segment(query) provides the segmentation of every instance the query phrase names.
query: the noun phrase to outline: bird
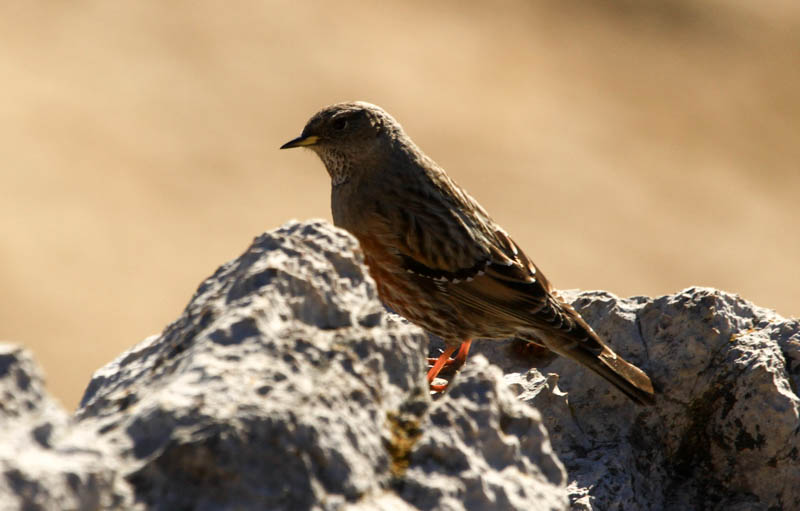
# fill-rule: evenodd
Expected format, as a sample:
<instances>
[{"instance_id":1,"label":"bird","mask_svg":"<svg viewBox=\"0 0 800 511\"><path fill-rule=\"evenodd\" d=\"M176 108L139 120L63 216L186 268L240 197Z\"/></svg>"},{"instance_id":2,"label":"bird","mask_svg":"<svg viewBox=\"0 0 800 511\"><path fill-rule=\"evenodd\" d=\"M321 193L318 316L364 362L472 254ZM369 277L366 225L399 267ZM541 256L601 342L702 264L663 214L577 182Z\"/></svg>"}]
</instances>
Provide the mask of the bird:
<instances>
[{"instance_id":1,"label":"bird","mask_svg":"<svg viewBox=\"0 0 800 511\"><path fill-rule=\"evenodd\" d=\"M649 405L655 402L653 385L646 373L614 352L571 305L561 299L546 277L504 229L491 218L484 208L414 143L394 117L375 104L357 101L332 104L321 109L308 120L299 136L282 145L280 149L304 147L318 154L331 179L331 207L334 224L350 232L358 241L381 300L393 310L444 341L446 348L433 362L426 376L432 392L444 391L447 386L433 383L444 366L459 368L465 363L473 339L500 340L518 338L570 359L597 373L638 405Z\"/></svg>"}]
</instances>

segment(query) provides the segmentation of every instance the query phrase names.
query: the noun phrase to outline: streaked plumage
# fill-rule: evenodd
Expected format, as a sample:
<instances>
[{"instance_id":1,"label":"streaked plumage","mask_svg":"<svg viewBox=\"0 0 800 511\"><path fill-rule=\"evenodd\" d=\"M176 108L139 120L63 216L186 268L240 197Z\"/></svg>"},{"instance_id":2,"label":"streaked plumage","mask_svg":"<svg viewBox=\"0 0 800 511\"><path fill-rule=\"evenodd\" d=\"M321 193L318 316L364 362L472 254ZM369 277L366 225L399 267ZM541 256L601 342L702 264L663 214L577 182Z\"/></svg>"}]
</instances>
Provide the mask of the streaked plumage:
<instances>
[{"instance_id":1,"label":"streaked plumage","mask_svg":"<svg viewBox=\"0 0 800 511\"><path fill-rule=\"evenodd\" d=\"M364 102L332 104L310 118L301 135L281 148L306 146L318 153L332 179L332 208L334 223L352 233L359 241L383 302L405 317L442 338L449 347L438 364L464 342L459 361L463 363L471 338L501 339L518 336L574 360L601 375L636 402L645 404L653 402L653 388L646 374L613 353L571 306L557 297L545 276L486 211L408 138L398 123L381 108ZM440 367L428 373L431 381Z\"/></svg>"}]
</instances>

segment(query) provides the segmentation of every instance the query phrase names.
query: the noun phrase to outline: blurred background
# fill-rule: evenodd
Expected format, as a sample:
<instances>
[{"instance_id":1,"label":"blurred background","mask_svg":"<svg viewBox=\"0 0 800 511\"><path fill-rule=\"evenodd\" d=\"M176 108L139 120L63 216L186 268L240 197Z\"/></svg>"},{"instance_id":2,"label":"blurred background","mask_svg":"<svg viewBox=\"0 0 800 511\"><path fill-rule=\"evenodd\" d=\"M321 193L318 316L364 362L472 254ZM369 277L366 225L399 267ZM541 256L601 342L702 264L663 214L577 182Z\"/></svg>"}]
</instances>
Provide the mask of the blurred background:
<instances>
[{"instance_id":1,"label":"blurred background","mask_svg":"<svg viewBox=\"0 0 800 511\"><path fill-rule=\"evenodd\" d=\"M622 296L667 294L692 285L717 286L791 317L800 314L800 238L797 227L800 194L800 2L717 0L503 2L490 8L469 2L136 1L112 2L0 2L0 156L0 338L29 346L45 369L50 389L69 408L75 407L93 371L179 316L198 284L222 263L239 255L256 235L293 218L329 217L329 177L311 151L278 151L280 144L298 135L309 116L325 104L358 98L379 104L396 117L418 144L491 212L559 288L605 289Z\"/></svg>"}]
</instances>

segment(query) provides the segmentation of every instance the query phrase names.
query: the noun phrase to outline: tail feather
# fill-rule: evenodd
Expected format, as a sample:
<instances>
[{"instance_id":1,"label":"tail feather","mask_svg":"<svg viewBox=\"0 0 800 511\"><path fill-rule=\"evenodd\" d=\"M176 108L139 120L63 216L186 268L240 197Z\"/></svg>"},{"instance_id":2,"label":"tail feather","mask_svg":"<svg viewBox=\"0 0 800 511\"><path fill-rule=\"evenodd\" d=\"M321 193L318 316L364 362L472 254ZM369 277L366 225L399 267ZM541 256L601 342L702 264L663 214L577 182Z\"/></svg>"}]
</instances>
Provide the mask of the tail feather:
<instances>
[{"instance_id":1,"label":"tail feather","mask_svg":"<svg viewBox=\"0 0 800 511\"><path fill-rule=\"evenodd\" d=\"M654 392L651 380L644 371L623 359L591 332L595 339L603 348L600 354L588 348L585 342L577 342L573 339L558 339L562 342L553 342L549 340L545 342L548 348L561 355L576 361L605 379L636 403L642 405L651 405L655 403Z\"/></svg>"},{"instance_id":2,"label":"tail feather","mask_svg":"<svg viewBox=\"0 0 800 511\"><path fill-rule=\"evenodd\" d=\"M651 405L655 404L654 391L651 380L642 370L620 357L608 347L597 359L598 364L586 365L615 386L635 402L641 405Z\"/></svg>"}]
</instances>

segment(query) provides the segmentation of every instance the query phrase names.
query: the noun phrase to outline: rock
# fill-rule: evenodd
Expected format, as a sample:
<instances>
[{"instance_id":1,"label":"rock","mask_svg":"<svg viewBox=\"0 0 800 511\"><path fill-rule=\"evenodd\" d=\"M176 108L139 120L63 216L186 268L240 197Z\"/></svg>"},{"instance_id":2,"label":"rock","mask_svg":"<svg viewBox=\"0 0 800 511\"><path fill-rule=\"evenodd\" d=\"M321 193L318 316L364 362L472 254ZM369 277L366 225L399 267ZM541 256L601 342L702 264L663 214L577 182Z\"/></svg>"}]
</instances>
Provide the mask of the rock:
<instances>
[{"instance_id":1,"label":"rock","mask_svg":"<svg viewBox=\"0 0 800 511\"><path fill-rule=\"evenodd\" d=\"M26 350L9 344L0 344L0 430L2 434L0 445L0 509L50 510L55 509L92 509L129 508L132 504L132 494L128 485L118 479L114 461L110 455L111 450L93 435L75 427L68 415L45 391L41 371Z\"/></svg>"},{"instance_id":2,"label":"rock","mask_svg":"<svg viewBox=\"0 0 800 511\"><path fill-rule=\"evenodd\" d=\"M438 399L429 410L417 442L410 456L410 467L403 483L403 496L421 509L559 509L564 507L563 494L541 484L542 479L558 486L564 483L565 477L561 463L554 457L539 412L516 399L503 382L499 369L489 365L485 358L479 355L472 359L448 390L446 398Z\"/></svg>"},{"instance_id":3,"label":"rock","mask_svg":"<svg viewBox=\"0 0 800 511\"><path fill-rule=\"evenodd\" d=\"M24 350L0 344L0 423L4 432L0 446L0 509L271 509L368 510L577 509L581 510L800 509L798 386L800 375L800 325L725 292L693 287L668 297L621 299L602 291L564 294L618 353L648 372L659 392L654 407L638 407L600 378L573 363L515 341L477 341L465 368L453 377L447 393L430 398L425 379L426 355L438 345L419 329L382 308L353 237L323 222L291 223L257 238L242 256L222 266L200 286L181 317L96 372L75 415L70 417L46 395L38 369Z\"/></svg>"},{"instance_id":4,"label":"rock","mask_svg":"<svg viewBox=\"0 0 800 511\"><path fill-rule=\"evenodd\" d=\"M425 380L427 339L421 330L384 312L352 237L324 223L292 223L256 239L241 257L224 265L200 286L183 315L160 335L145 341L96 374L76 415L81 424L115 447L121 473L148 509L377 509L495 509L498 501L507 509L565 509L567 505L563 467L552 452L538 411L515 400L504 387L500 373L477 360L454 387L449 400L432 403Z\"/></svg>"},{"instance_id":5,"label":"rock","mask_svg":"<svg viewBox=\"0 0 800 511\"><path fill-rule=\"evenodd\" d=\"M572 509L621 510L644 509L800 509L800 425L797 393L800 371L800 321L788 320L733 295L707 288L689 288L675 295L653 299L642 297L620 299L606 292L568 293L568 297L579 312L619 353L648 372L659 392L656 407L635 407L600 378L564 358L548 358L529 371L519 370L522 358L512 343L496 345L477 344L477 353L484 349L492 361L506 369L506 379L522 400L542 409L552 444L567 468Z\"/></svg>"}]
</instances>

